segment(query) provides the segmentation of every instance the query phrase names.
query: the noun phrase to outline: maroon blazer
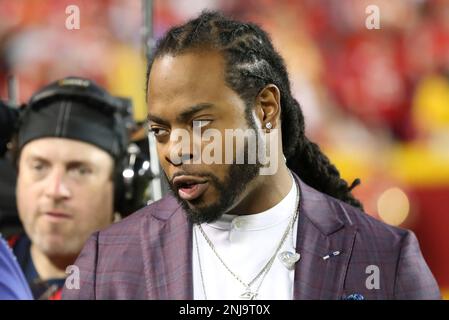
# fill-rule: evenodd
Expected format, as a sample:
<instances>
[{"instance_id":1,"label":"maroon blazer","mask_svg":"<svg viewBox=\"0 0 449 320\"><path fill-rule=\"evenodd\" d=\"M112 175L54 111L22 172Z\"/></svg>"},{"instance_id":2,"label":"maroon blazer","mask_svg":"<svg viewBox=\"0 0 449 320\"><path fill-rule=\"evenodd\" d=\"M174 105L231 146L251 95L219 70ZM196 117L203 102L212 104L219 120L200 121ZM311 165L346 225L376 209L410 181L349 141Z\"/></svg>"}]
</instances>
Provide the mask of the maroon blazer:
<instances>
[{"instance_id":1,"label":"maroon blazer","mask_svg":"<svg viewBox=\"0 0 449 320\"><path fill-rule=\"evenodd\" d=\"M413 232L389 226L371 217L358 209L315 190L295 176L300 186L301 198L299 208L297 251L302 255L296 266L294 281L294 299L349 299L360 295L367 299L441 299L438 286L421 253L417 239ZM80 269L80 289L63 289L63 299L193 299L192 258L192 226L187 220L184 212L173 196L166 197L142 209L105 230L93 234L86 244L75 264ZM379 288L367 287L366 283L374 283L368 278L374 275L370 266L378 267L377 271ZM326 255L339 250L340 254L323 260Z\"/></svg>"}]
</instances>

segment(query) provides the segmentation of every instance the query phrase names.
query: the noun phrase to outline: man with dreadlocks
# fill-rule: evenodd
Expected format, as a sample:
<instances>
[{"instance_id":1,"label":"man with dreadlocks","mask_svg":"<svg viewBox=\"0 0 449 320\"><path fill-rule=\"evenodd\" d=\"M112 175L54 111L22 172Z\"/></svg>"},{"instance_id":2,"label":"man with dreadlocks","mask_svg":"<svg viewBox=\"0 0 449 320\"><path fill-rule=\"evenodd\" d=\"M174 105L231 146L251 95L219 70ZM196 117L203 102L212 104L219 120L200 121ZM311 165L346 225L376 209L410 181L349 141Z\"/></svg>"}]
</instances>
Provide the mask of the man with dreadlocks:
<instances>
[{"instance_id":1,"label":"man with dreadlocks","mask_svg":"<svg viewBox=\"0 0 449 320\"><path fill-rule=\"evenodd\" d=\"M388 226L363 213L361 204L350 192L357 182L349 186L317 145L306 139L304 127L304 118L299 105L292 95L285 64L274 48L268 35L256 25L231 20L215 12L203 12L200 16L178 27L172 28L158 43L149 65L147 77L148 113L150 131L155 135L160 163L174 193L146 207L117 224L92 236L76 262L80 277L79 289L66 286L63 297L70 299L438 299L440 295L438 287L421 254L418 243L412 232ZM251 163L222 163L198 161L195 150L205 147L205 139L194 139L208 130L215 132L214 138L225 135L226 130L242 130L253 129L264 151L270 150L270 161L279 163L275 171L268 174L260 174L266 164L259 160ZM249 156L251 144L248 138L242 146L232 146L231 151ZM225 157L219 150L214 149L214 159ZM174 136L180 131L185 133L180 143ZM275 146L268 147L268 141L275 141Z\"/></svg>"}]
</instances>

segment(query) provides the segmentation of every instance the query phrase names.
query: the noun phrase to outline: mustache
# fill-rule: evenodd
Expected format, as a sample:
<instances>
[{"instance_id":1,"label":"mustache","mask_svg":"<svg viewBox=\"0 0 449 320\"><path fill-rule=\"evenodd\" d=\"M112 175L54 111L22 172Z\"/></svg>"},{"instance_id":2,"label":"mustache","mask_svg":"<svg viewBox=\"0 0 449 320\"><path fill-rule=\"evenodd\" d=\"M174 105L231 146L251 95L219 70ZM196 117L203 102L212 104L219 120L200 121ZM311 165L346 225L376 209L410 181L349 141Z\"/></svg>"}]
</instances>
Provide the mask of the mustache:
<instances>
[{"instance_id":1,"label":"mustache","mask_svg":"<svg viewBox=\"0 0 449 320\"><path fill-rule=\"evenodd\" d=\"M44 216L48 214L50 214L55 215L53 214L61 215L67 217L74 218L76 215L73 210L70 210L70 209L66 207L62 208L63 207L56 207L58 208L53 207L53 208L48 207L46 208L40 209L36 212L39 213L36 215L40 216Z\"/></svg>"},{"instance_id":2,"label":"mustache","mask_svg":"<svg viewBox=\"0 0 449 320\"><path fill-rule=\"evenodd\" d=\"M38 209L43 212L50 212L57 211L57 212L61 211L65 211L70 210L70 206L62 202L58 203L49 203L43 204L38 206Z\"/></svg>"},{"instance_id":3,"label":"mustache","mask_svg":"<svg viewBox=\"0 0 449 320\"><path fill-rule=\"evenodd\" d=\"M181 176L189 176L205 178L211 178L211 180L216 181L219 179L214 175L210 173L198 172L191 172L183 170L182 170L177 172L170 178L167 177L169 176L166 176L169 183L173 186L173 181L176 177Z\"/></svg>"}]
</instances>

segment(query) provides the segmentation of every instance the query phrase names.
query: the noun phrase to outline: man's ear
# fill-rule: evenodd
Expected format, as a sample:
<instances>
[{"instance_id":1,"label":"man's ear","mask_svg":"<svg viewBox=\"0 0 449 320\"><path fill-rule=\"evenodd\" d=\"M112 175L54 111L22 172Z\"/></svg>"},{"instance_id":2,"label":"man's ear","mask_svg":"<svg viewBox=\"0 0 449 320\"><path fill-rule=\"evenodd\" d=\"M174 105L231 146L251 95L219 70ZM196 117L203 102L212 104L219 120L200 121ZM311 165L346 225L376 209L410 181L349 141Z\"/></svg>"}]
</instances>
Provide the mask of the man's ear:
<instances>
[{"instance_id":1,"label":"man's ear","mask_svg":"<svg viewBox=\"0 0 449 320\"><path fill-rule=\"evenodd\" d=\"M256 107L256 115L259 119L262 125L262 128L265 128L265 125L270 121L272 128L278 128L279 124L280 110L281 107L280 102L280 92L277 86L273 84L269 84L262 89L257 96L255 105Z\"/></svg>"}]
</instances>

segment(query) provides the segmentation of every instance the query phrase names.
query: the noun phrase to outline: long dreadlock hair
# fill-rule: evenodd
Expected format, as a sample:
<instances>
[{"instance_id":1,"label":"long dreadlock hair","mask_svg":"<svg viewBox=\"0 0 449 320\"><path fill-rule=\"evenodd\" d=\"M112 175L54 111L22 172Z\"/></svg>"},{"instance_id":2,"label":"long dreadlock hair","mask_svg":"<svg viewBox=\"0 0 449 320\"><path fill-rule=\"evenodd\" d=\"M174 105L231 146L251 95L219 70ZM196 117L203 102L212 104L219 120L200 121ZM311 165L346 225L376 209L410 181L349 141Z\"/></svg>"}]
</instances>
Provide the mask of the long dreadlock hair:
<instances>
[{"instance_id":1,"label":"long dreadlock hair","mask_svg":"<svg viewBox=\"0 0 449 320\"><path fill-rule=\"evenodd\" d=\"M225 75L227 84L241 97L246 104L247 118L251 111L255 100L260 91L269 84L275 84L280 91L281 113L281 123L283 151L287 161L287 166L293 171L306 183L312 187L335 198L339 199L363 210L362 203L352 195L351 190L361 181L357 178L350 187L341 177L338 170L322 152L317 144L310 141L305 135L304 117L299 104L292 95L288 73L283 59L273 46L269 35L258 26L252 23L245 23L227 18L218 12L210 11L203 11L198 17L171 29L158 41L150 59L147 71L147 90L151 68L155 59L167 54L176 55L195 49L205 49L216 50L222 54L225 60Z\"/></svg>"}]
</instances>

